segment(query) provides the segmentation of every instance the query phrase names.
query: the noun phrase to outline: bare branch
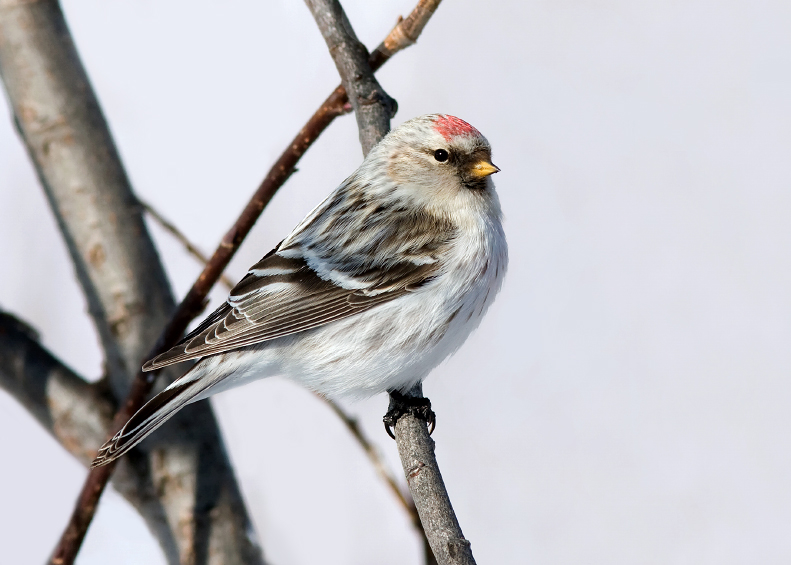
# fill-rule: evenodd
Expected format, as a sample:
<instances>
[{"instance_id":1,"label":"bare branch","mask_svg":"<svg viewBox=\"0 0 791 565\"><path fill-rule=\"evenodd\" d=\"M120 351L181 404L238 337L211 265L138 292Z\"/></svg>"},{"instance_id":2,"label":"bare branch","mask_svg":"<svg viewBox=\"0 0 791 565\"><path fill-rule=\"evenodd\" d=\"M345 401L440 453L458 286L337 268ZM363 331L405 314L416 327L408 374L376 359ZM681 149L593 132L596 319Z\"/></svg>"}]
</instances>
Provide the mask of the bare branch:
<instances>
[{"instance_id":1,"label":"bare branch","mask_svg":"<svg viewBox=\"0 0 791 565\"><path fill-rule=\"evenodd\" d=\"M150 217L154 220L165 230L184 246L188 253L196 259L205 267L210 259L178 229L172 222L168 220L160 213L148 203L138 198L139 203ZM219 278L219 282L229 289L233 289L234 283L223 273Z\"/></svg>"},{"instance_id":2,"label":"bare branch","mask_svg":"<svg viewBox=\"0 0 791 565\"><path fill-rule=\"evenodd\" d=\"M305 0L314 17L332 56L356 116L363 153L367 155L370 150L390 130L390 119L395 113L397 106L395 102L378 83L369 64L369 55L367 49L357 38L338 0Z\"/></svg>"},{"instance_id":3,"label":"bare branch","mask_svg":"<svg viewBox=\"0 0 791 565\"><path fill-rule=\"evenodd\" d=\"M453 509L434 454L434 442L429 435L426 423L407 413L399 419L395 427L396 441L404 472L429 542L437 561L441 565L474 565L475 561L472 554L469 541L465 539ZM422 385L418 383L407 395L414 397L422 397Z\"/></svg>"},{"instance_id":4,"label":"bare branch","mask_svg":"<svg viewBox=\"0 0 791 565\"><path fill-rule=\"evenodd\" d=\"M346 90L340 85L330 95L301 130L271 169L233 226L225 235L203 271L174 314L153 351L160 351L179 337L192 319L202 311L204 300L269 201L295 170L296 163L334 118L349 111ZM70 564L77 552L95 511L96 506L114 466L109 465L92 470L87 478L67 531L71 541L63 540L71 554L71 559L61 561ZM110 436L142 405L153 384L153 374L138 373L121 411L116 414ZM422 0L406 20L401 20L387 38L402 33L416 40L439 2ZM385 48L377 49L371 57L371 67L377 69L399 50L407 46L394 41L392 49ZM55 18L65 31L65 24L58 9ZM77 60L70 39L67 47ZM0 68L3 63L0 45Z\"/></svg>"},{"instance_id":5,"label":"bare branch","mask_svg":"<svg viewBox=\"0 0 791 565\"><path fill-rule=\"evenodd\" d=\"M37 335L31 328L10 314L0 311L0 385L29 411L41 425L61 443L65 449L87 467L104 438L116 406L111 394L105 387L89 384L61 362L39 344ZM114 480L114 486L136 507L163 548L170 562L179 563L178 550L162 506L157 500L155 490L147 473L141 472L141 466L131 461L124 464Z\"/></svg>"},{"instance_id":6,"label":"bare branch","mask_svg":"<svg viewBox=\"0 0 791 565\"><path fill-rule=\"evenodd\" d=\"M369 62L372 70L376 71L382 63L399 51L414 44L417 40L425 26L440 4L441 0L421 0L415 8L406 19L400 18L397 24L390 33L371 55Z\"/></svg>"},{"instance_id":7,"label":"bare branch","mask_svg":"<svg viewBox=\"0 0 791 565\"><path fill-rule=\"evenodd\" d=\"M29 411L38 422L54 436L73 455L85 465L89 464L96 448L104 439L106 427L115 411L115 406L112 396L82 379L43 348L38 342L38 337L34 330L10 314L0 311L0 385Z\"/></svg>"},{"instance_id":8,"label":"bare branch","mask_svg":"<svg viewBox=\"0 0 791 565\"><path fill-rule=\"evenodd\" d=\"M126 361L136 362L156 336L157 323L162 324L173 307L173 300L157 254L150 238L137 236L145 231L145 226L103 115L81 64L57 3L44 1L33 3L0 3L0 70L20 135L26 146L68 247L80 283L84 289L89 309L105 352L109 380L116 395L125 394L133 366ZM115 221L106 221L111 214Z\"/></svg>"},{"instance_id":9,"label":"bare branch","mask_svg":"<svg viewBox=\"0 0 791 565\"><path fill-rule=\"evenodd\" d=\"M168 283L98 103L72 41L58 3L53 0L34 2L0 2L0 71L16 123L63 234L105 353L109 385L117 399L125 394L142 357L175 307ZM170 528L170 542L158 536L170 562L187 562L195 555L211 550L216 560L261 563L260 550L250 536L251 526L209 406L197 407L183 416L192 420L189 426L176 422L149 443L136 458L158 484L150 490L160 499L148 497L164 511L163 526ZM186 489L184 485L217 485L211 501L202 500L198 488ZM73 537L62 563L73 561L83 535ZM211 548L203 547L205 539L223 545ZM231 533L234 544L219 539ZM175 447L161 456L162 445ZM82 520L79 529L83 532L90 520ZM188 428L188 433L174 433L180 426Z\"/></svg>"},{"instance_id":10,"label":"bare branch","mask_svg":"<svg viewBox=\"0 0 791 565\"><path fill-rule=\"evenodd\" d=\"M395 478L385 464L377 449L363 433L356 419L349 416L336 402L320 395L316 395L324 400L343 422L360 445L379 476L385 483L410 517L413 526L418 532L423 542L424 556L426 560L426 565L434 565L436 561L415 504L410 494L402 491Z\"/></svg>"},{"instance_id":11,"label":"bare branch","mask_svg":"<svg viewBox=\"0 0 791 565\"><path fill-rule=\"evenodd\" d=\"M413 517L417 520L416 527L422 531L414 505L410 497L402 492L395 478L385 464L376 448L364 434L361 429L356 419L350 416L335 402L318 394L317 396L325 401L337 416L341 419L368 457L376 472L387 485L396 498L405 510Z\"/></svg>"}]
</instances>

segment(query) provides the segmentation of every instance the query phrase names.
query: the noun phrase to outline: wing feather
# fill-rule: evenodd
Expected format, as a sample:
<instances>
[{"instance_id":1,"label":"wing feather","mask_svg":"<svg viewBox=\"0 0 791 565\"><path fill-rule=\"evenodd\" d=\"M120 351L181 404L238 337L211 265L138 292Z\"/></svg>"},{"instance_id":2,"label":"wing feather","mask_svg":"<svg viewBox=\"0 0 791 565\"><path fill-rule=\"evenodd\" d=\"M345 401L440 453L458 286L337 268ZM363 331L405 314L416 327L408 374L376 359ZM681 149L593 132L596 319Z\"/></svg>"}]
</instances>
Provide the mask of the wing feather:
<instances>
[{"instance_id":1,"label":"wing feather","mask_svg":"<svg viewBox=\"0 0 791 565\"><path fill-rule=\"evenodd\" d=\"M248 273L233 289L228 300L177 345L146 363L142 369L151 370L179 362L217 354L310 329L360 313L415 291L440 274L440 258L455 235L455 226L449 220L405 206L397 199L387 200L386 195L369 199L369 190L353 175L308 216L289 236L251 268ZM342 222L346 229L338 229L338 222Z\"/></svg>"},{"instance_id":2,"label":"wing feather","mask_svg":"<svg viewBox=\"0 0 791 565\"><path fill-rule=\"evenodd\" d=\"M233 290L228 300L177 345L146 363L143 368L147 371L184 361L224 352L314 328L357 314L411 292L433 276L436 269L434 264L399 265L391 271L383 271L375 277L369 271L360 278L373 280L365 289L348 289L322 278L302 260L281 257L275 253L267 256L251 268L250 272Z\"/></svg>"}]
</instances>

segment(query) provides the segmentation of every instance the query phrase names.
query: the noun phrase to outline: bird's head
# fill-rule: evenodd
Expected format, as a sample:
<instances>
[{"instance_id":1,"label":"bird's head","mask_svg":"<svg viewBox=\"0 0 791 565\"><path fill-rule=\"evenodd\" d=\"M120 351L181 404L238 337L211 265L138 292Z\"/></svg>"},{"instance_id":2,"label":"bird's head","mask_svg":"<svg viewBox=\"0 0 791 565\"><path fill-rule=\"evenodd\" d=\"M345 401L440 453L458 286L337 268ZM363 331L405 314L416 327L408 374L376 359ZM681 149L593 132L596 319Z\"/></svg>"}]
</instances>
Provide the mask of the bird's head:
<instances>
[{"instance_id":1,"label":"bird's head","mask_svg":"<svg viewBox=\"0 0 791 565\"><path fill-rule=\"evenodd\" d=\"M445 215L461 208L478 207L488 204L498 207L490 176L500 170L492 163L490 145L486 139L477 129L457 117L441 114L429 114L409 120L390 132L371 152L366 161L377 166L371 171L386 175L386 182L379 184L394 187L392 196L409 199L431 211Z\"/></svg>"}]
</instances>

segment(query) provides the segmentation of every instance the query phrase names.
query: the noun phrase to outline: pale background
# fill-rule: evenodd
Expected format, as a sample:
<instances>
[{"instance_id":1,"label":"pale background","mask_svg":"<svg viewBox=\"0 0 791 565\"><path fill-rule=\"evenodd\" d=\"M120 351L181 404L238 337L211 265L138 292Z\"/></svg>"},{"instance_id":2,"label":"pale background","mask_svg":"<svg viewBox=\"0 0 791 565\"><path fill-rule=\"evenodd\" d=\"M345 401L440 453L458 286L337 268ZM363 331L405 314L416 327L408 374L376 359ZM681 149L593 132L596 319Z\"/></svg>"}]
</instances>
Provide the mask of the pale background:
<instances>
[{"instance_id":1,"label":"pale background","mask_svg":"<svg viewBox=\"0 0 791 565\"><path fill-rule=\"evenodd\" d=\"M438 414L437 453L456 511L480 564L778 564L791 562L791 383L788 378L791 351L791 2L626 0L484 2L445 0L417 45L393 59L378 75L401 108L394 124L427 112L452 112L475 125L492 142L512 261L503 291L481 327L457 355L434 372L424 387ZM274 159L339 79L303 2L68 1L63 8L136 190L207 250L212 250ZM420 548L405 516L336 418L307 392L275 378L212 399L268 560L277 565L419 563ZM0 126L0 304L39 328L45 344L79 372L94 378L100 374L100 353L66 251L2 102ZM47 557L67 518L85 473L8 395L0 392L0 564L39 564ZM237 279L358 164L361 158L353 117L344 117L322 137L264 215L229 270ZM135 512L115 492L107 492L78 561L82 564L162 564L158 547ZM344 2L361 40L375 47L414 0ZM182 296L200 269L166 234L151 226L178 296ZM386 397L349 405L397 469L395 447L380 426Z\"/></svg>"}]
</instances>

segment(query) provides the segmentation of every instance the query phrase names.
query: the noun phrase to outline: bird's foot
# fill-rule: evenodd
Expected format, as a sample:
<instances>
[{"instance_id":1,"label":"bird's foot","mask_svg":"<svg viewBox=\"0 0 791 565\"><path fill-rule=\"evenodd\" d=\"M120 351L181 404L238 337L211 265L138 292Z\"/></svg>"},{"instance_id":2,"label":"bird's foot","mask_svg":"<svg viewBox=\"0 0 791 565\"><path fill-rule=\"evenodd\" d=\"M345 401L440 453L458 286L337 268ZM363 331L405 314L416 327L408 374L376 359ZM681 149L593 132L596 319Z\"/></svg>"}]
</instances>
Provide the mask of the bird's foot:
<instances>
[{"instance_id":1,"label":"bird's foot","mask_svg":"<svg viewBox=\"0 0 791 565\"><path fill-rule=\"evenodd\" d=\"M426 422L430 436L433 432L436 424L436 416L431 407L431 403L429 399L424 397L418 397L405 395L397 391L390 391L390 403L387 411L383 418L384 425L387 432L391 438L395 439L394 430L397 422L401 417L407 414L411 414L416 418Z\"/></svg>"}]
</instances>

